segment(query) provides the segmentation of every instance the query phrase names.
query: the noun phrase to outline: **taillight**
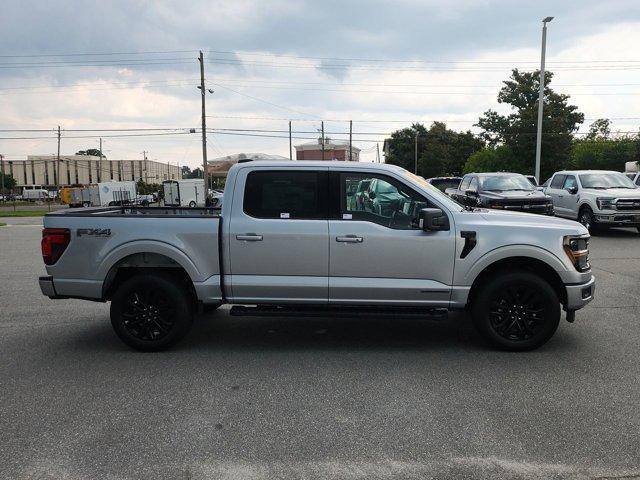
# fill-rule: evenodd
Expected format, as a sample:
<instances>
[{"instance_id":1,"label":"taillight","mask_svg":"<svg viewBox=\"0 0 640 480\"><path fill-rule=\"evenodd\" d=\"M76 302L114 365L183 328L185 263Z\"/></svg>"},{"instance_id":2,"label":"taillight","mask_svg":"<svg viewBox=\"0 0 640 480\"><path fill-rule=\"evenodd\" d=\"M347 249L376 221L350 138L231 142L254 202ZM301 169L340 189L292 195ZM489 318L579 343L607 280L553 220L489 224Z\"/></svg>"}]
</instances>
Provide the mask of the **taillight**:
<instances>
[{"instance_id":1,"label":"taillight","mask_svg":"<svg viewBox=\"0 0 640 480\"><path fill-rule=\"evenodd\" d=\"M67 247L70 241L70 230L65 228L44 228L42 234L41 249L44 262L47 265L52 265L56 263Z\"/></svg>"}]
</instances>

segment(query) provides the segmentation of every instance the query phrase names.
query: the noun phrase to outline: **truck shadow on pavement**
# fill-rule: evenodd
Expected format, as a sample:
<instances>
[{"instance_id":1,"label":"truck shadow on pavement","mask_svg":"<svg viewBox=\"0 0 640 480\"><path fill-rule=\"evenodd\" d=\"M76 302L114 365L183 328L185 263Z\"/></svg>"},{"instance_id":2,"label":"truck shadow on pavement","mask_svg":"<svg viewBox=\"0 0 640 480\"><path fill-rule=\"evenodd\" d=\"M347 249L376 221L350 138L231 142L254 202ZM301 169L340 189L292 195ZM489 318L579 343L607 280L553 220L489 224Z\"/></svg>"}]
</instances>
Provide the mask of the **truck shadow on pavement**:
<instances>
[{"instance_id":1,"label":"truck shadow on pavement","mask_svg":"<svg viewBox=\"0 0 640 480\"><path fill-rule=\"evenodd\" d=\"M499 352L486 345L476 332L467 314L460 312L450 313L448 318L441 320L394 318L382 318L266 317L230 317L227 308L196 317L188 336L168 351L185 353L195 351L201 353L267 351L414 351ZM75 347L87 351L132 351L118 340L107 322L98 328L86 330L74 340ZM537 351L549 352L572 351L575 347L573 337L562 331L562 323L555 337Z\"/></svg>"}]
</instances>

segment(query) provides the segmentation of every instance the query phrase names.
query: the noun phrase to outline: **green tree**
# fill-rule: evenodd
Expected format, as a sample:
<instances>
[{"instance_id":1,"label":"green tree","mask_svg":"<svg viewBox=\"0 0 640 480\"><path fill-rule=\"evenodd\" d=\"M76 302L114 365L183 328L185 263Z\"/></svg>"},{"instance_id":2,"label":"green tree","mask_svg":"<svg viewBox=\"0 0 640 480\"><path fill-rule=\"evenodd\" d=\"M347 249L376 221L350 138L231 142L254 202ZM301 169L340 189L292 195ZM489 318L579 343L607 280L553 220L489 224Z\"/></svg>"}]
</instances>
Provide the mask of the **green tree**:
<instances>
[{"instance_id":1,"label":"green tree","mask_svg":"<svg viewBox=\"0 0 640 480\"><path fill-rule=\"evenodd\" d=\"M523 164L513 153L510 147L506 145L500 145L495 147L489 146L472 154L464 165L463 173L498 172L502 171L511 172L519 172L524 170Z\"/></svg>"},{"instance_id":2,"label":"green tree","mask_svg":"<svg viewBox=\"0 0 640 480\"><path fill-rule=\"evenodd\" d=\"M611 133L610 124L610 119L598 119L589 125L589 131L585 137L586 140L599 140L608 139Z\"/></svg>"},{"instance_id":3,"label":"green tree","mask_svg":"<svg viewBox=\"0 0 640 480\"><path fill-rule=\"evenodd\" d=\"M76 152L76 155L80 155L93 156L100 157L102 152L98 149L93 148L91 149L83 150ZM103 155L102 154L102 158L106 159L107 157Z\"/></svg>"},{"instance_id":4,"label":"green tree","mask_svg":"<svg viewBox=\"0 0 640 480\"><path fill-rule=\"evenodd\" d=\"M576 169L599 169L606 170L623 171L625 167L625 163L633 161L638 162L640 159L640 136L629 136L613 139L601 138L589 139L587 138L575 141L572 150L570 162L570 167Z\"/></svg>"},{"instance_id":5,"label":"green tree","mask_svg":"<svg viewBox=\"0 0 640 480\"><path fill-rule=\"evenodd\" d=\"M161 185L156 183L146 183L141 179L136 182L136 189L138 194L143 195L151 194L159 192L161 189Z\"/></svg>"},{"instance_id":6,"label":"green tree","mask_svg":"<svg viewBox=\"0 0 640 480\"><path fill-rule=\"evenodd\" d=\"M386 157L386 163L398 165L410 171L415 171L415 150L416 132L418 136L418 174L427 177L454 175L460 175L469 156L483 147L484 142L470 131L464 132L458 132L448 129L443 122L434 122L428 130L423 124L414 124L411 128L407 128L394 132L388 142L388 153Z\"/></svg>"},{"instance_id":7,"label":"green tree","mask_svg":"<svg viewBox=\"0 0 640 480\"><path fill-rule=\"evenodd\" d=\"M17 182L13 176L7 173L4 173L0 172L0 187L1 189L3 185L5 189L11 189L15 187Z\"/></svg>"},{"instance_id":8,"label":"green tree","mask_svg":"<svg viewBox=\"0 0 640 480\"><path fill-rule=\"evenodd\" d=\"M182 174L182 178L191 178L190 176L192 172L191 171L190 167L183 165L181 168Z\"/></svg>"},{"instance_id":9,"label":"green tree","mask_svg":"<svg viewBox=\"0 0 640 480\"><path fill-rule=\"evenodd\" d=\"M482 129L481 136L492 146L503 144L509 146L513 154L522 165L520 173L533 174L535 167L535 160L539 79L539 72L524 72L514 69L509 80L505 81L498 95L498 102L512 106L513 114L501 115L492 110L486 111L476 125ZM578 111L578 107L569 104L569 95L555 93L550 86L553 76L553 72L545 72L544 111L542 126L541 179L547 178L554 172L568 165L573 141L573 134L584 120L584 115Z\"/></svg>"}]
</instances>

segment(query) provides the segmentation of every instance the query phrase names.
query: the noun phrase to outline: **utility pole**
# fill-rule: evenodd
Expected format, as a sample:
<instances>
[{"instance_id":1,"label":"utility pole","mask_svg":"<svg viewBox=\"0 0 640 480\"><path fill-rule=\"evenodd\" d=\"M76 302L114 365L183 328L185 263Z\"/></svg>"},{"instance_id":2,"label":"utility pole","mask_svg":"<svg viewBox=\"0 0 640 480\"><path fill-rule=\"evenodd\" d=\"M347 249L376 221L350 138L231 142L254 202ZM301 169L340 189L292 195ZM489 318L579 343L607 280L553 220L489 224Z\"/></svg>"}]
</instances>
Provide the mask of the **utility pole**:
<instances>
[{"instance_id":1,"label":"utility pole","mask_svg":"<svg viewBox=\"0 0 640 480\"><path fill-rule=\"evenodd\" d=\"M4 198L6 199L6 197L4 197L5 193L5 174L4 161L4 157L1 153L0 156L0 167L2 178L2 194Z\"/></svg>"},{"instance_id":2,"label":"utility pole","mask_svg":"<svg viewBox=\"0 0 640 480\"><path fill-rule=\"evenodd\" d=\"M205 88L204 67L204 59L203 52L199 51L200 75L201 102L202 144L203 170L203 176L205 192L207 192L208 185L207 184L207 171L208 167L207 156L206 133L206 119L205 98L206 92Z\"/></svg>"},{"instance_id":3,"label":"utility pole","mask_svg":"<svg viewBox=\"0 0 640 480\"><path fill-rule=\"evenodd\" d=\"M100 155L98 165L98 182L101 182L102 180L102 138L100 138L99 141L99 147Z\"/></svg>"},{"instance_id":4,"label":"utility pole","mask_svg":"<svg viewBox=\"0 0 640 480\"><path fill-rule=\"evenodd\" d=\"M143 151L144 166L145 170L145 183L148 183L148 168L147 151Z\"/></svg>"},{"instance_id":5,"label":"utility pole","mask_svg":"<svg viewBox=\"0 0 640 480\"><path fill-rule=\"evenodd\" d=\"M417 176L418 168L418 132L416 129L415 136L414 155L414 172Z\"/></svg>"},{"instance_id":6,"label":"utility pole","mask_svg":"<svg viewBox=\"0 0 640 480\"><path fill-rule=\"evenodd\" d=\"M292 160L292 124L290 120L289 122L289 146L290 160Z\"/></svg>"},{"instance_id":7,"label":"utility pole","mask_svg":"<svg viewBox=\"0 0 640 480\"><path fill-rule=\"evenodd\" d=\"M324 127L324 123L322 120L321 125L321 132L322 152L322 159L324 162L325 158L325 144Z\"/></svg>"},{"instance_id":8,"label":"utility pole","mask_svg":"<svg viewBox=\"0 0 640 480\"><path fill-rule=\"evenodd\" d=\"M541 57L541 61L539 85L538 114L537 125L536 148L535 171L535 177L540 182L541 158L542 125L543 117L544 91L545 83L545 63L547 23L551 21L555 17L547 17L543 19Z\"/></svg>"},{"instance_id":9,"label":"utility pole","mask_svg":"<svg viewBox=\"0 0 640 480\"><path fill-rule=\"evenodd\" d=\"M352 120L350 120L349 125L349 161L352 161Z\"/></svg>"},{"instance_id":10,"label":"utility pole","mask_svg":"<svg viewBox=\"0 0 640 480\"><path fill-rule=\"evenodd\" d=\"M57 182L58 191L60 191L60 187L62 183L60 176L60 151L61 131L60 127L58 124L57 131L57 177L56 184Z\"/></svg>"},{"instance_id":11,"label":"utility pole","mask_svg":"<svg viewBox=\"0 0 640 480\"><path fill-rule=\"evenodd\" d=\"M380 163L380 156L379 143L376 143L376 157L377 163Z\"/></svg>"}]
</instances>

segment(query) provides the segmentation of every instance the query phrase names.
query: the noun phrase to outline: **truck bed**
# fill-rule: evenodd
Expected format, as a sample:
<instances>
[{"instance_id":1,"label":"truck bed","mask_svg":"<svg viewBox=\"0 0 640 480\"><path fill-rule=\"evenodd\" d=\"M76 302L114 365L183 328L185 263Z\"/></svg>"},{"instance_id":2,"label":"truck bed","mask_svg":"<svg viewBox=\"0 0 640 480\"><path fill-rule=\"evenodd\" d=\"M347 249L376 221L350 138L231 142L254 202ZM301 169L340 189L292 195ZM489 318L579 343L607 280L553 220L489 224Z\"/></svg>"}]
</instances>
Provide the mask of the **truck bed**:
<instances>
[{"instance_id":1,"label":"truck bed","mask_svg":"<svg viewBox=\"0 0 640 480\"><path fill-rule=\"evenodd\" d=\"M187 217L191 218L206 217L219 217L221 209L213 207L199 208L175 207L150 207L125 206L121 207L106 207L86 208L78 209L72 208L60 210L46 214L45 217L51 216L80 217L128 217L135 216L158 217Z\"/></svg>"},{"instance_id":2,"label":"truck bed","mask_svg":"<svg viewBox=\"0 0 640 480\"><path fill-rule=\"evenodd\" d=\"M213 208L151 207L119 207L70 209L45 214L43 222L45 228L69 229L71 241L55 265L47 266L47 271L54 279L55 294L59 296L72 296L100 300L104 299L104 289L110 278L110 272L117 266L177 268L183 269L192 281L199 299L205 303L214 303L222 298L220 282L219 239L220 210Z\"/></svg>"}]
</instances>

